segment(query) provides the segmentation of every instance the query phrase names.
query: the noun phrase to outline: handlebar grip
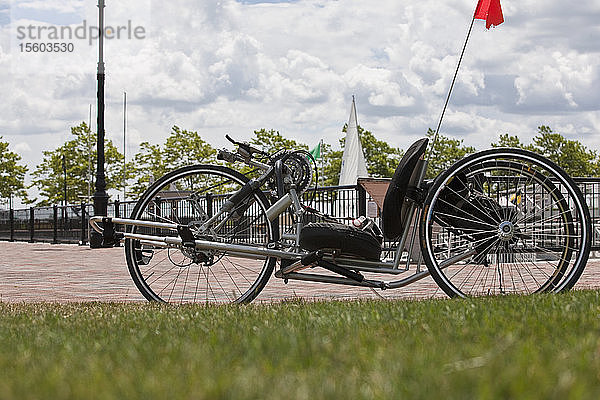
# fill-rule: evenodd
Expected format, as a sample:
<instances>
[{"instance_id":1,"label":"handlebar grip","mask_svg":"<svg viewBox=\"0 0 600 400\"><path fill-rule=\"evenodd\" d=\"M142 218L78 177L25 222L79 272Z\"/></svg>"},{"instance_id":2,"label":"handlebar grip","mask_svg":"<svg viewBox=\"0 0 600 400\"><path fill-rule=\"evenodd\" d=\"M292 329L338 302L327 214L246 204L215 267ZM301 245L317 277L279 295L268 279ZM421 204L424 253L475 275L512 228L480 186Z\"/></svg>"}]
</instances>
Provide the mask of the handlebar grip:
<instances>
[{"instance_id":1,"label":"handlebar grip","mask_svg":"<svg viewBox=\"0 0 600 400\"><path fill-rule=\"evenodd\" d=\"M233 139L227 134L225 136L227 140L231 142L232 144L236 145L240 144Z\"/></svg>"}]
</instances>

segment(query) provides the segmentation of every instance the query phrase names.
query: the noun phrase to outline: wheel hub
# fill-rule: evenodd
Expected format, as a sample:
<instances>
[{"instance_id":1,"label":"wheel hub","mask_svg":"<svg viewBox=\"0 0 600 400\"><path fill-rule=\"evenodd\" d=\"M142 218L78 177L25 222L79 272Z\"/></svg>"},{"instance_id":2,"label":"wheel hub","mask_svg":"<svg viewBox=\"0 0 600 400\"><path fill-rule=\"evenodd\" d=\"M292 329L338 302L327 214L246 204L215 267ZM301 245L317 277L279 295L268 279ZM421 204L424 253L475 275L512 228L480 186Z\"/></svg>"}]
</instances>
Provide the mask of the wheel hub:
<instances>
[{"instance_id":1,"label":"wheel hub","mask_svg":"<svg viewBox=\"0 0 600 400\"><path fill-rule=\"evenodd\" d=\"M514 238L515 232L515 227L513 223L509 221L505 221L501 223L500 222L498 229L498 234L500 239L507 242Z\"/></svg>"},{"instance_id":2,"label":"wheel hub","mask_svg":"<svg viewBox=\"0 0 600 400\"><path fill-rule=\"evenodd\" d=\"M210 252L206 251L198 251L194 249L182 248L181 250L182 254L196 264L203 264L208 266L213 264L214 256Z\"/></svg>"}]
</instances>

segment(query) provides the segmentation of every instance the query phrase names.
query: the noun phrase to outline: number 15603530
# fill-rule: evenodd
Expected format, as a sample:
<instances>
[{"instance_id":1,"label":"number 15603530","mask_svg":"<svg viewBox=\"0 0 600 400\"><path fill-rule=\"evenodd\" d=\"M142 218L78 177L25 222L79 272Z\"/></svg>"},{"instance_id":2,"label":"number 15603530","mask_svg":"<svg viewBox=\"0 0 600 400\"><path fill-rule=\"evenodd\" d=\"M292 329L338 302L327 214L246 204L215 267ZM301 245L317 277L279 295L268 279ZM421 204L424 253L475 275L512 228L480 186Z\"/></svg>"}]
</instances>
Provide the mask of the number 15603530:
<instances>
[{"instance_id":1,"label":"number 15603530","mask_svg":"<svg viewBox=\"0 0 600 400\"><path fill-rule=\"evenodd\" d=\"M35 43L37 42L31 43L20 43L19 46L22 53L55 53L74 52L74 43L64 43L66 42L58 43L57 42L51 43Z\"/></svg>"}]
</instances>

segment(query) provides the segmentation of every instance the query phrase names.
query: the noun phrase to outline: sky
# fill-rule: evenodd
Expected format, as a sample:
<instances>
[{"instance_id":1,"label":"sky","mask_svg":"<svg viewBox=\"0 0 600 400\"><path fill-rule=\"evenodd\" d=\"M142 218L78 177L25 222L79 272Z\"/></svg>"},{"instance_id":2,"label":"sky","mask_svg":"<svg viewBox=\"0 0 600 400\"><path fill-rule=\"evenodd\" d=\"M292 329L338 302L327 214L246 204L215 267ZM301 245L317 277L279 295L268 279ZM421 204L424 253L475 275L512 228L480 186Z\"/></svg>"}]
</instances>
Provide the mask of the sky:
<instances>
[{"instance_id":1,"label":"sky","mask_svg":"<svg viewBox=\"0 0 600 400\"><path fill-rule=\"evenodd\" d=\"M239 140L249 140L256 129L273 129L312 147L322 140L337 147L355 95L359 124L395 147L404 148L436 127L477 0L381 0L374 2L351 0L242 1L228 0L118 1L106 0L105 25L113 28L103 50L106 69L106 136L123 149L123 92L127 92L127 126L126 151L128 158L138 150L140 142L163 143L174 125L198 132L215 147L226 147L225 133ZM464 140L464 144L484 150L503 133L519 136L527 144L543 123L568 138L579 140L591 149L600 150L600 0L569 2L557 0L501 0L505 23L486 31L484 20L475 23L440 133ZM70 138L70 128L88 120L92 104L92 126L95 130L98 41L89 37L98 23L97 0L0 0L0 135L32 170L41 162L44 150L53 150ZM72 51L26 52L26 44L57 43Z\"/></svg>"}]
</instances>

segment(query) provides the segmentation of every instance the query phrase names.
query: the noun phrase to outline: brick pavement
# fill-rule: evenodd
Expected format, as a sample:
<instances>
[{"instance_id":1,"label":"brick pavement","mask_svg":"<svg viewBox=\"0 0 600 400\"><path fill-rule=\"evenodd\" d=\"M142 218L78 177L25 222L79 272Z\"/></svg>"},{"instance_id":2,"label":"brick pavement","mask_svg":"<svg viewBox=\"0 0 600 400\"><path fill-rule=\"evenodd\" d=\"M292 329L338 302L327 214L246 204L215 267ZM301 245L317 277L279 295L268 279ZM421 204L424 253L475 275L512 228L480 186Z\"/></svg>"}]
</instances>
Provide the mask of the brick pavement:
<instances>
[{"instance_id":1,"label":"brick pavement","mask_svg":"<svg viewBox=\"0 0 600 400\"><path fill-rule=\"evenodd\" d=\"M122 248L102 249L93 250L86 246L66 245L53 245L44 243L0 242L0 302L84 302L91 301L114 302L136 302L145 301L133 283L128 272ZM327 284L291 281L286 286L282 280L273 277L256 301L278 301L297 298L314 299L336 299L377 298L376 294L369 289ZM404 288L380 292L384 297L403 298L424 298L445 296L429 277ZM588 265L576 288L600 288L600 259L593 259Z\"/></svg>"}]
</instances>

